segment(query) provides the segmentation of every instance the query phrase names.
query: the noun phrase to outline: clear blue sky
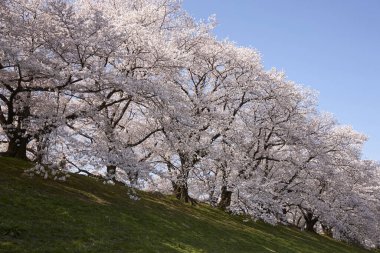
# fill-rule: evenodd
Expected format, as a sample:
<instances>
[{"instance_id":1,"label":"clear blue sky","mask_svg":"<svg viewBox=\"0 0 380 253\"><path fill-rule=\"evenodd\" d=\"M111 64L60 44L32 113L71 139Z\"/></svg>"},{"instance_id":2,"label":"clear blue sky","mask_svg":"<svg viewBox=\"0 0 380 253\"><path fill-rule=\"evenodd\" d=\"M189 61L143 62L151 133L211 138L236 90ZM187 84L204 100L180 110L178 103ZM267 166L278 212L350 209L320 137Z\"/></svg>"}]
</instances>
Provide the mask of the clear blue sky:
<instances>
[{"instance_id":1,"label":"clear blue sky","mask_svg":"<svg viewBox=\"0 0 380 253\"><path fill-rule=\"evenodd\" d=\"M319 107L321 111L332 112L341 124L352 125L354 129L367 135L369 139L364 148L363 159L380 160L380 0L225 0L183 0L183 6L195 19L205 19L212 14L216 14L218 25L214 34L220 39L228 38L242 46L250 46L257 49L261 53L264 64L267 69L274 67L285 71L289 79L319 91Z\"/></svg>"}]
</instances>

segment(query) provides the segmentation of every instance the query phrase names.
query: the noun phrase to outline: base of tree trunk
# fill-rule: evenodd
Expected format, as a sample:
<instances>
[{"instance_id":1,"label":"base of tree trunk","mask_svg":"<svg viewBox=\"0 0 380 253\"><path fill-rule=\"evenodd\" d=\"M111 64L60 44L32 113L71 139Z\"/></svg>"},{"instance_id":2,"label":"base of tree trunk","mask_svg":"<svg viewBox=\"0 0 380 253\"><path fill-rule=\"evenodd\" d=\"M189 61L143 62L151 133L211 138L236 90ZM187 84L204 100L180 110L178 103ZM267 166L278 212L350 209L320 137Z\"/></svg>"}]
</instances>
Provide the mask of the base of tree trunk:
<instances>
[{"instance_id":1,"label":"base of tree trunk","mask_svg":"<svg viewBox=\"0 0 380 253\"><path fill-rule=\"evenodd\" d=\"M197 201L189 196L188 192L188 188L187 186L178 184L174 182L172 182L173 187L173 191L177 199L186 203L190 203L189 202L193 205L197 204Z\"/></svg>"},{"instance_id":2,"label":"base of tree trunk","mask_svg":"<svg viewBox=\"0 0 380 253\"><path fill-rule=\"evenodd\" d=\"M27 147L28 141L25 139L19 139L15 140L11 140L8 145L7 151L1 153L1 156L11 157L20 159L24 160L28 160L27 155Z\"/></svg>"},{"instance_id":3,"label":"base of tree trunk","mask_svg":"<svg viewBox=\"0 0 380 253\"><path fill-rule=\"evenodd\" d=\"M115 182L116 180L116 166L114 165L107 165L106 167L107 171L107 175L106 176L108 180L111 180Z\"/></svg>"},{"instance_id":4,"label":"base of tree trunk","mask_svg":"<svg viewBox=\"0 0 380 253\"><path fill-rule=\"evenodd\" d=\"M28 138L24 136L25 131L18 129L8 129L7 134L7 136L9 140L7 150L6 152L2 154L3 156L12 157L24 160L27 160L27 147L29 140Z\"/></svg>"},{"instance_id":5,"label":"base of tree trunk","mask_svg":"<svg viewBox=\"0 0 380 253\"><path fill-rule=\"evenodd\" d=\"M230 206L231 202L232 191L228 191L226 186L222 186L221 191L221 198L217 206L219 208L223 210L225 210Z\"/></svg>"},{"instance_id":6,"label":"base of tree trunk","mask_svg":"<svg viewBox=\"0 0 380 253\"><path fill-rule=\"evenodd\" d=\"M315 233L314 227L315 225L318 221L318 219L317 218L313 218L313 214L308 212L305 216L304 214L305 223L306 227L305 228L306 231L313 232Z\"/></svg>"}]
</instances>

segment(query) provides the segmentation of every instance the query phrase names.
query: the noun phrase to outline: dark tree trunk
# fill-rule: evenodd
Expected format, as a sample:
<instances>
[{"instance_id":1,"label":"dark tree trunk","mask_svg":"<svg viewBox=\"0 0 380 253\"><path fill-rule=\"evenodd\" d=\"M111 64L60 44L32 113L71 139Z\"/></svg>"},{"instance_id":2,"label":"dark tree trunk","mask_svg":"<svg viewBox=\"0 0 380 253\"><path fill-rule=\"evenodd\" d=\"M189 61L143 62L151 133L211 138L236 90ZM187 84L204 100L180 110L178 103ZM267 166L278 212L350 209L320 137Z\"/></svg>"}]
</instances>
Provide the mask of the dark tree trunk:
<instances>
[{"instance_id":1,"label":"dark tree trunk","mask_svg":"<svg viewBox=\"0 0 380 253\"><path fill-rule=\"evenodd\" d=\"M116 166L114 165L107 165L107 179L111 180L115 182L116 180Z\"/></svg>"},{"instance_id":2,"label":"dark tree trunk","mask_svg":"<svg viewBox=\"0 0 380 253\"><path fill-rule=\"evenodd\" d=\"M172 181L173 190L175 195L177 199L183 201L187 203L189 202L188 188L187 185L179 183L173 182Z\"/></svg>"},{"instance_id":3,"label":"dark tree trunk","mask_svg":"<svg viewBox=\"0 0 380 253\"><path fill-rule=\"evenodd\" d=\"M190 203L189 202L193 205L197 203L195 199L191 198L189 195L187 184L186 184L175 182L172 181L173 191L177 199L186 203Z\"/></svg>"},{"instance_id":4,"label":"dark tree trunk","mask_svg":"<svg viewBox=\"0 0 380 253\"><path fill-rule=\"evenodd\" d=\"M313 218L313 214L310 212L306 212L305 214L304 212L305 225L306 225L305 229L306 231L315 232L314 229L314 227L318 220L318 218Z\"/></svg>"},{"instance_id":5,"label":"dark tree trunk","mask_svg":"<svg viewBox=\"0 0 380 253\"><path fill-rule=\"evenodd\" d=\"M317 220L312 220L310 221L306 221L306 227L305 229L306 231L315 232L314 229L315 223L316 225Z\"/></svg>"},{"instance_id":6,"label":"dark tree trunk","mask_svg":"<svg viewBox=\"0 0 380 253\"><path fill-rule=\"evenodd\" d=\"M218 204L218 208L225 210L230 206L231 202L232 191L228 191L227 188L227 186L222 186L221 191L221 198Z\"/></svg>"},{"instance_id":7,"label":"dark tree trunk","mask_svg":"<svg viewBox=\"0 0 380 253\"><path fill-rule=\"evenodd\" d=\"M186 203L192 202L190 203L195 205L196 201L189 196L189 191L187 181L189 175L190 169L194 164L194 160L193 163L189 164L189 161L192 159L185 153L178 152L180 158L181 164L181 174L177 176L177 180L176 181L172 181L172 185L174 193L177 199L183 201Z\"/></svg>"},{"instance_id":8,"label":"dark tree trunk","mask_svg":"<svg viewBox=\"0 0 380 253\"><path fill-rule=\"evenodd\" d=\"M17 132L15 132L9 141L7 151L3 154L6 156L27 160L27 145L29 141L28 138L22 137L22 134Z\"/></svg>"},{"instance_id":9,"label":"dark tree trunk","mask_svg":"<svg viewBox=\"0 0 380 253\"><path fill-rule=\"evenodd\" d=\"M31 92L27 92L25 101L21 103L22 107L23 108L17 109L13 106L17 103L22 101L18 99L20 99L18 96L19 91L17 89L12 92L8 104L8 119L4 123L5 119L3 115L1 122L7 125L12 125L9 127L5 126L3 128L9 140L8 146L7 150L4 155L7 156L27 160L27 145L31 139L26 134L26 129L22 126L26 123L26 119L31 115L30 111L29 100L31 96Z\"/></svg>"}]
</instances>

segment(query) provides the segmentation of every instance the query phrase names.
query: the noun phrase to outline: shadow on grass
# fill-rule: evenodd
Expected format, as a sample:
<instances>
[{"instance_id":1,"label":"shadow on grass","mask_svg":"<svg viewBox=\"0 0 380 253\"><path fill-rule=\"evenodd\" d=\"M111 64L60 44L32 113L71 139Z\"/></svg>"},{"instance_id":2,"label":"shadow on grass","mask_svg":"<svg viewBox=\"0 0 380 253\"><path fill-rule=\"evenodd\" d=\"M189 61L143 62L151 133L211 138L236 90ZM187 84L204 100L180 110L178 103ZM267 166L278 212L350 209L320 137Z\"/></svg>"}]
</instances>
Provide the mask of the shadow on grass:
<instances>
[{"instance_id":1,"label":"shadow on grass","mask_svg":"<svg viewBox=\"0 0 380 253\"><path fill-rule=\"evenodd\" d=\"M137 201L131 200L128 195L129 189L119 185L112 186L103 184L98 180L74 174L67 182L60 183L39 178L20 177L23 168L29 164L6 158L0 158L0 252L124 252L215 252L222 253L259 252L368 252L368 251L322 237L281 226L275 227L259 222L251 222L243 223L241 217L233 216L204 204L193 206L178 202L174 197L142 192L138 193L141 200Z\"/></svg>"}]
</instances>

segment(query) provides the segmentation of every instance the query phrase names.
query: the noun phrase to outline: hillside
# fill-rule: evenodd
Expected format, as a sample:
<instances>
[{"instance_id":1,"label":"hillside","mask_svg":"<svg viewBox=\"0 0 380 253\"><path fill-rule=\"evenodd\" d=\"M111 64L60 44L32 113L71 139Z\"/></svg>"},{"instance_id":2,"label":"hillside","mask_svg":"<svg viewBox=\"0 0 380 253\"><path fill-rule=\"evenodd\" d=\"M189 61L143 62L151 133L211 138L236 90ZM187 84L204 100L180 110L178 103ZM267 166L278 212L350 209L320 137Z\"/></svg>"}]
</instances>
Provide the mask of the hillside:
<instances>
[{"instance_id":1,"label":"hillside","mask_svg":"<svg viewBox=\"0 0 380 253\"><path fill-rule=\"evenodd\" d=\"M139 193L140 200L136 201L129 198L129 191L126 187L105 185L95 179L77 175L73 175L67 182L61 183L40 178L31 179L22 175L22 169L28 165L24 162L8 158L0 158L0 252L124 252L236 252L371 252L320 236L300 231L293 228L281 226L274 227L260 222L243 222L243 218L230 215L202 204L195 207L181 203L170 197L163 196L159 194Z\"/></svg>"}]
</instances>

